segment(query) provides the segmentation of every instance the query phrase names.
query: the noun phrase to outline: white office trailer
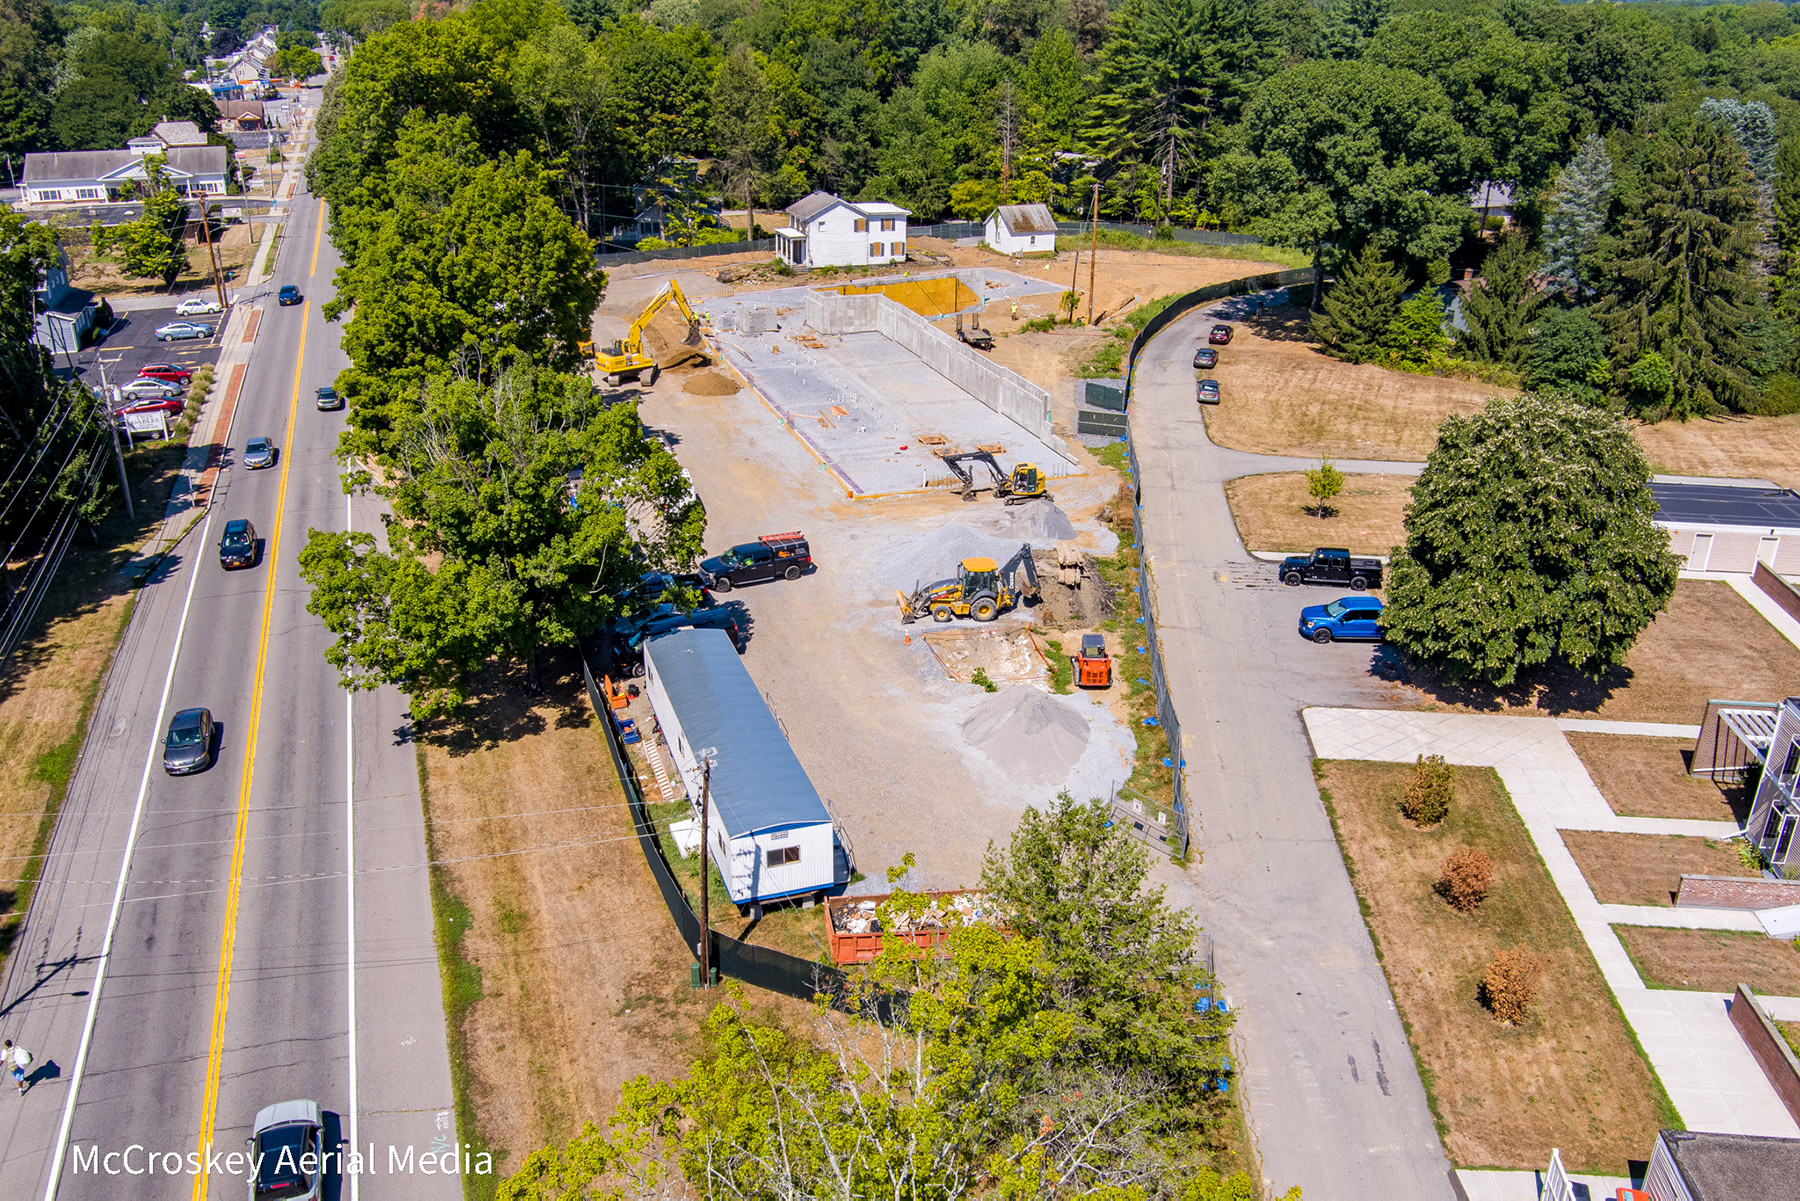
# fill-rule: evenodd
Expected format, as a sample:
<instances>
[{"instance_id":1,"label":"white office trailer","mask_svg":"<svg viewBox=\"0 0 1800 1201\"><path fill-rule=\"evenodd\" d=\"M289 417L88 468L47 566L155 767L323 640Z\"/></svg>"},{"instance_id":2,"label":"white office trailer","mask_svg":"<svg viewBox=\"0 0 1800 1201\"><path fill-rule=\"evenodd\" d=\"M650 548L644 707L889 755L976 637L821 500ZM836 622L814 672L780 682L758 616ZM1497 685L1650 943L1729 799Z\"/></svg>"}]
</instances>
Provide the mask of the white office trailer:
<instances>
[{"instance_id":1,"label":"white office trailer","mask_svg":"<svg viewBox=\"0 0 1800 1201\"><path fill-rule=\"evenodd\" d=\"M702 792L710 795L708 849L734 903L743 906L826 891L848 880L848 860L840 850L833 820L724 630L684 629L646 642L644 650L646 692L697 814ZM703 784L702 755L711 760L710 785Z\"/></svg>"}]
</instances>

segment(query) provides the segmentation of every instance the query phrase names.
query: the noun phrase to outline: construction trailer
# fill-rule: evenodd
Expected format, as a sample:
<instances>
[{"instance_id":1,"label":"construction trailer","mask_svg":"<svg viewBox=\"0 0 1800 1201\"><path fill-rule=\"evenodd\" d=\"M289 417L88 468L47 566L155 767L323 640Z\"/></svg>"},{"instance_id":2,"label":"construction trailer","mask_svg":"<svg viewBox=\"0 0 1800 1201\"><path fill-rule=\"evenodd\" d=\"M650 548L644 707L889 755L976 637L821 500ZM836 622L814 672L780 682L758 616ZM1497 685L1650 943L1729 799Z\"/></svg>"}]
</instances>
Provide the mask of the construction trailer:
<instances>
[{"instance_id":1,"label":"construction trailer","mask_svg":"<svg viewBox=\"0 0 1800 1201\"><path fill-rule=\"evenodd\" d=\"M644 643L645 690L698 817L701 796L708 796L708 850L734 903L743 908L808 894L818 897L849 879L849 863L826 805L810 781L725 630L683 629ZM703 756L711 761L710 780L703 780Z\"/></svg>"}]
</instances>

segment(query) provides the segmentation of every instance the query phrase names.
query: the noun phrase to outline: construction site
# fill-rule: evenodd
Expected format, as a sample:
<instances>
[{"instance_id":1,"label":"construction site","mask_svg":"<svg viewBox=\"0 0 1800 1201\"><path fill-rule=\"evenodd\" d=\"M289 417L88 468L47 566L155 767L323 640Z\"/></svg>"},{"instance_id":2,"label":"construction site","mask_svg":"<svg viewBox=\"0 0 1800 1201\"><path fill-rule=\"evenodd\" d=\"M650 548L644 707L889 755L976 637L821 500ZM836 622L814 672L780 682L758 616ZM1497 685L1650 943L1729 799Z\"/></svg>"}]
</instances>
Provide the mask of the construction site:
<instances>
[{"instance_id":1,"label":"construction site","mask_svg":"<svg viewBox=\"0 0 1800 1201\"><path fill-rule=\"evenodd\" d=\"M708 508L708 549L752 540L773 529L804 530L817 570L730 593L746 635L743 659L807 773L854 845L864 893L910 850L919 887L971 886L989 841L1006 838L1025 806L1046 804L1059 793L1106 799L1131 775L1137 746L1108 657L1123 649L1096 561L1117 554L1118 538L1102 518L1114 502L1118 480L1051 427L1049 395L932 323L960 313L976 329L984 306L1057 291L1056 286L990 269L710 295L709 280L682 272L700 337L688 338L665 276L610 294L595 339L628 341L649 306L661 311L638 332L661 377L643 371L635 392L645 424L668 438ZM683 791L673 772L656 770L654 735L635 749L653 796ZM1089 669L1071 668L1086 635L1095 642Z\"/></svg>"}]
</instances>

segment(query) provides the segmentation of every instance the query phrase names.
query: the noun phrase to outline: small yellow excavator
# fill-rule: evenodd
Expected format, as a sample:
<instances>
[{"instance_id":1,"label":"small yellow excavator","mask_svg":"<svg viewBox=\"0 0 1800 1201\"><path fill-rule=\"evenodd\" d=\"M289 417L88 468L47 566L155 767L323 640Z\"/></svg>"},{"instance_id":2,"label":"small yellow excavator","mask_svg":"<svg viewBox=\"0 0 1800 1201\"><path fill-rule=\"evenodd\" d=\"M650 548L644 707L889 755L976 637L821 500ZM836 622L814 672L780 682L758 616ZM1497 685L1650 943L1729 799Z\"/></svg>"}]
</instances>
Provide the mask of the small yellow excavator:
<instances>
[{"instance_id":1,"label":"small yellow excavator","mask_svg":"<svg viewBox=\"0 0 1800 1201\"><path fill-rule=\"evenodd\" d=\"M994 455L985 451L943 455L942 463L957 476L960 482L958 494L964 501L974 501L983 487L991 487L995 495L1009 505L1021 504L1034 499L1049 499L1045 474L1033 463L1019 463L1009 473L1001 469ZM991 483L978 480L974 471L967 464L983 464L992 473Z\"/></svg>"},{"instance_id":2,"label":"small yellow excavator","mask_svg":"<svg viewBox=\"0 0 1800 1201\"><path fill-rule=\"evenodd\" d=\"M973 557L962 560L958 576L919 587L912 595L897 590L901 622L906 625L928 615L937 622L948 622L956 617L969 617L982 622L993 621L1003 612L1023 601L1040 599L1041 593L1031 548L1025 543L1004 567L989 557Z\"/></svg>"},{"instance_id":3,"label":"small yellow excavator","mask_svg":"<svg viewBox=\"0 0 1800 1201\"><path fill-rule=\"evenodd\" d=\"M593 356L608 386L617 386L626 380L637 380L643 372L649 371L649 384L653 386L660 371L655 360L643 350L643 333L660 309L672 300L688 323L688 331L682 342L693 347L701 344L700 319L692 309L678 283L671 278L658 292L630 327L625 338L596 353L591 342L580 343L579 350L585 356Z\"/></svg>"}]
</instances>

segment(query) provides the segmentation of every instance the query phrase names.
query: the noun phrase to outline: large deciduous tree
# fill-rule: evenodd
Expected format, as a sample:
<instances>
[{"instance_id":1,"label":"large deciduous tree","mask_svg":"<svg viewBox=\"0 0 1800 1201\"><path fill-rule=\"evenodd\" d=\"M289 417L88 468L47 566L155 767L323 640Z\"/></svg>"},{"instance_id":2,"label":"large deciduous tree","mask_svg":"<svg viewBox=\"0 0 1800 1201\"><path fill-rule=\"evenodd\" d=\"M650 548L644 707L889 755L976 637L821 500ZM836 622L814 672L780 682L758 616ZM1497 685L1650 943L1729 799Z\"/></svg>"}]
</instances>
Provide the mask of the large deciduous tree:
<instances>
[{"instance_id":1,"label":"large deciduous tree","mask_svg":"<svg viewBox=\"0 0 1800 1201\"><path fill-rule=\"evenodd\" d=\"M393 683L409 693L415 717L453 714L466 697L470 678L494 658L525 665L535 687L537 655L545 647L572 645L616 614L616 596L646 568L680 568L690 563L700 547L705 517L676 461L661 442L647 437L632 405L604 408L586 379L519 367L490 384L438 375L427 383L423 408L396 431L378 490L393 506L385 550L370 533L312 531L300 558L301 577L313 590L307 607L337 639L326 655L350 689Z\"/></svg>"},{"instance_id":2,"label":"large deciduous tree","mask_svg":"<svg viewBox=\"0 0 1800 1201\"><path fill-rule=\"evenodd\" d=\"M1546 255L1545 276L1548 286L1579 302L1591 296L1601 281L1595 257L1605 230L1612 201L1613 183L1612 159L1604 141L1596 135L1590 135L1558 176L1546 207L1543 236Z\"/></svg>"},{"instance_id":3,"label":"large deciduous tree","mask_svg":"<svg viewBox=\"0 0 1800 1201\"><path fill-rule=\"evenodd\" d=\"M1447 417L1412 495L1405 544L1394 551L1383 623L1387 639L1408 657L1451 680L1507 686L1531 668L1560 663L1597 680L1621 664L1639 634L1666 605L1676 583L1680 560L1669 551L1667 533L1653 523L1658 504L1649 488L1649 464L1623 419L1572 399L1529 394L1492 401L1482 414Z\"/></svg>"},{"instance_id":4,"label":"large deciduous tree","mask_svg":"<svg viewBox=\"0 0 1800 1201\"><path fill-rule=\"evenodd\" d=\"M1530 248L1524 233L1515 231L1504 237L1483 262L1481 277L1464 293L1462 311L1466 328L1459 333L1458 342L1465 352L1477 359L1509 366L1519 365L1527 351L1536 315L1546 296L1537 286L1536 279L1543 259Z\"/></svg>"},{"instance_id":5,"label":"large deciduous tree","mask_svg":"<svg viewBox=\"0 0 1800 1201\"><path fill-rule=\"evenodd\" d=\"M1412 72L1363 62L1310 62L1270 79L1245 108L1235 148L1216 162L1214 180L1220 196L1259 233L1273 241L1309 248L1321 268L1326 243L1353 253L1370 240L1428 274L1433 265L1442 271L1472 216L1465 196L1470 182L1466 141L1440 86Z\"/></svg>"},{"instance_id":6,"label":"large deciduous tree","mask_svg":"<svg viewBox=\"0 0 1800 1201\"><path fill-rule=\"evenodd\" d=\"M1655 353L1674 375L1668 406L1646 411L1648 418L1752 408L1756 397L1743 364L1753 355L1744 333L1753 313L1757 196L1744 154L1730 132L1718 123L1703 118L1686 127L1665 131L1652 143L1641 186L1623 224L1614 287L1595 311L1612 336L1614 365L1623 386L1640 360Z\"/></svg>"},{"instance_id":7,"label":"large deciduous tree","mask_svg":"<svg viewBox=\"0 0 1800 1201\"><path fill-rule=\"evenodd\" d=\"M0 152L17 156L27 151L44 148L44 137L51 109L51 95L55 74L55 51L60 38L54 7L44 0L0 0Z\"/></svg>"},{"instance_id":8,"label":"large deciduous tree","mask_svg":"<svg viewBox=\"0 0 1800 1201\"><path fill-rule=\"evenodd\" d=\"M724 59L715 78L712 95L712 122L720 172L728 194L743 197L747 218L748 237L755 238L755 206L778 141L771 126L767 81L752 49L740 44Z\"/></svg>"}]
</instances>

